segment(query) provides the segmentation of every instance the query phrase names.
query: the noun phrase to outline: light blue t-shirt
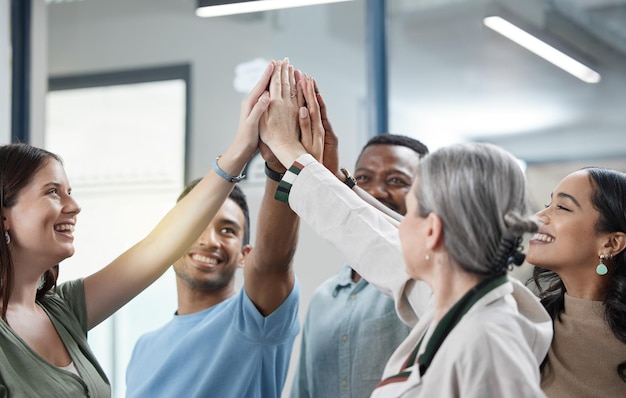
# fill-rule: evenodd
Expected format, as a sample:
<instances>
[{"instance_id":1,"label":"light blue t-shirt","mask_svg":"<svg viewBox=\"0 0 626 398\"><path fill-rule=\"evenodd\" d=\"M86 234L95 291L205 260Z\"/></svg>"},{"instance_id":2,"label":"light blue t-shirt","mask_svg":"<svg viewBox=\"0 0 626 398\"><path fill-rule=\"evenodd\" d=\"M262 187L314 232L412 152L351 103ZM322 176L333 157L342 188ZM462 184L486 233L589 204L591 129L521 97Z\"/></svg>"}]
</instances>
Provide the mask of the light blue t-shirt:
<instances>
[{"instance_id":1,"label":"light blue t-shirt","mask_svg":"<svg viewBox=\"0 0 626 398\"><path fill-rule=\"evenodd\" d=\"M299 363L291 391L291 398L360 398L369 397L375 386L381 380L384 368L390 356L407 336L411 329L400 321L395 310L393 300L383 294L363 279L356 283L352 281L351 275L352 269L347 265L341 271L323 283L316 289L309 306L303 330Z\"/></svg>"},{"instance_id":2,"label":"light blue t-shirt","mask_svg":"<svg viewBox=\"0 0 626 398\"><path fill-rule=\"evenodd\" d=\"M199 397L240 398L279 398L284 385L294 340L299 331L298 315L299 287L296 280L293 290L279 308L267 317L261 315L243 289L236 295L215 306L197 313L175 317L163 327L142 336L135 346L126 374L126 393L128 398L186 398Z\"/></svg>"}]
</instances>

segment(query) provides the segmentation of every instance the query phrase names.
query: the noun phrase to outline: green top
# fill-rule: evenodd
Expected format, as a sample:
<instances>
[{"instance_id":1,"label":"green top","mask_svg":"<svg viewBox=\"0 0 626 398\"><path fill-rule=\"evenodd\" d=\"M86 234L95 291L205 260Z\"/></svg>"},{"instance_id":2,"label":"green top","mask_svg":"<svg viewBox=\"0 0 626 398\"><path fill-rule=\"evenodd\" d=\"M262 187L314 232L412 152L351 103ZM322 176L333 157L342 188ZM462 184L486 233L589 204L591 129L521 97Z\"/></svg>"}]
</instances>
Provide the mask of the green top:
<instances>
[{"instance_id":1,"label":"green top","mask_svg":"<svg viewBox=\"0 0 626 398\"><path fill-rule=\"evenodd\" d=\"M81 377L79 377L48 362L29 347L4 321L0 320L0 398L10 397L14 398L31 397L57 397L61 398L76 397L110 397L111 393L108 379L88 346L87 337L87 318L83 282L79 279L65 283L59 286L56 294L48 294L38 303L48 315L70 355Z\"/></svg>"}]
</instances>

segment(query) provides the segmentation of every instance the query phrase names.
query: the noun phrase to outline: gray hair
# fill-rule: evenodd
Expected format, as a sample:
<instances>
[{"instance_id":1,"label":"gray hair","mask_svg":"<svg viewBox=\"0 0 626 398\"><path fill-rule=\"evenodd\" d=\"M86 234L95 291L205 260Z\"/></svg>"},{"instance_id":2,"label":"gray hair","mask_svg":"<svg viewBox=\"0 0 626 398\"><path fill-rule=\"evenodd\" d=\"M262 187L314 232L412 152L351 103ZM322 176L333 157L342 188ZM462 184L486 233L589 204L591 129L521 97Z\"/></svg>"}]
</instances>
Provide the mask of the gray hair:
<instances>
[{"instance_id":1,"label":"gray hair","mask_svg":"<svg viewBox=\"0 0 626 398\"><path fill-rule=\"evenodd\" d=\"M461 143L442 148L422 159L417 169L417 185L414 190L418 203L420 216L424 217L433 211L442 219L444 243L451 257L466 271L483 275L503 275L511 263L521 264L525 258L518 247L524 233L537 231L538 225L532 215L524 173L514 157L503 149L491 144L479 143Z\"/></svg>"}]
</instances>

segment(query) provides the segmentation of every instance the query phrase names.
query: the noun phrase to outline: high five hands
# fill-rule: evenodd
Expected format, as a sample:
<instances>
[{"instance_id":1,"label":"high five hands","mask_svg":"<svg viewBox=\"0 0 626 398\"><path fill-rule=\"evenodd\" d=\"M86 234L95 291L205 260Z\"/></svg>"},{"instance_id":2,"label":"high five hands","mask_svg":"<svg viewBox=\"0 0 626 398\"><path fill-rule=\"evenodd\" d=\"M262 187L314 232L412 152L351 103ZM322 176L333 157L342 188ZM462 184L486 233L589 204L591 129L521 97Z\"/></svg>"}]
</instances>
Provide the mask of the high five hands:
<instances>
[{"instance_id":1,"label":"high five hands","mask_svg":"<svg viewBox=\"0 0 626 398\"><path fill-rule=\"evenodd\" d=\"M269 95L269 105L260 120L259 125L259 150L270 168L277 171L283 171L290 166L297 157L308 152L335 174L338 175L338 160L337 139L328 120L325 104L314 79L294 68L286 58L279 61L272 61L273 71L268 85ZM276 161L280 162L282 168Z\"/></svg>"}]
</instances>

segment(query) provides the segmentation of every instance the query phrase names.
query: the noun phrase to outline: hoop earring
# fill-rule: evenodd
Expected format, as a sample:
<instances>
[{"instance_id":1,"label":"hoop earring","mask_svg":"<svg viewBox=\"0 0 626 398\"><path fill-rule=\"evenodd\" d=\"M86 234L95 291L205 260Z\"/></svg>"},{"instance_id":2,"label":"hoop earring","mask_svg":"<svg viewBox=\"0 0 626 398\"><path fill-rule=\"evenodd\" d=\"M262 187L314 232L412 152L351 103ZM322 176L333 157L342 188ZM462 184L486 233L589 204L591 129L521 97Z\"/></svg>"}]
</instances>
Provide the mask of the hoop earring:
<instances>
[{"instance_id":1,"label":"hoop earring","mask_svg":"<svg viewBox=\"0 0 626 398\"><path fill-rule=\"evenodd\" d=\"M9 231L5 231L5 240L6 244L9 244L11 240L11 238L8 232Z\"/></svg>"},{"instance_id":2,"label":"hoop earring","mask_svg":"<svg viewBox=\"0 0 626 398\"><path fill-rule=\"evenodd\" d=\"M599 257L600 261L596 268L596 272L597 274L602 276L607 274L608 273L608 269L606 265L604 263L604 259L607 258L605 255L601 254Z\"/></svg>"}]
</instances>

